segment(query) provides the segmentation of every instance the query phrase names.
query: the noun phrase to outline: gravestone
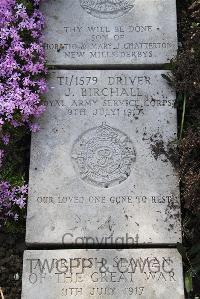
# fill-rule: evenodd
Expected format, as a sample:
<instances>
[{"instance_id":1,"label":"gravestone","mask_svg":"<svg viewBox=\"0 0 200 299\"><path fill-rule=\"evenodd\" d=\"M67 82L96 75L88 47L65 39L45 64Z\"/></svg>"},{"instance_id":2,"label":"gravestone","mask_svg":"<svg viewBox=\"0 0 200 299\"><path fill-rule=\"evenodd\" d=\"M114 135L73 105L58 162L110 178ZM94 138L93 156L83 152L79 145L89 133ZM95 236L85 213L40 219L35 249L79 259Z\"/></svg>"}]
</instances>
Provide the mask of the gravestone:
<instances>
[{"instance_id":1,"label":"gravestone","mask_svg":"<svg viewBox=\"0 0 200 299\"><path fill-rule=\"evenodd\" d=\"M63 250L41 251L26 251L24 255L23 284L23 288L22 299L35 299L36 297L44 299L78 298L83 299L95 298L128 299L170 299L168 298L184 299L184 290L183 286L181 257L175 249L124 249L123 251L111 250Z\"/></svg>"},{"instance_id":2,"label":"gravestone","mask_svg":"<svg viewBox=\"0 0 200 299\"><path fill-rule=\"evenodd\" d=\"M168 71L154 70L123 70L128 69L157 68L169 62L176 54L177 49L176 18L176 0L49 0L41 5L46 18L45 43L47 62L54 70L49 71L49 90L45 98L46 112L40 120L41 131L32 137L26 241L29 246L48 248L52 245L56 248L85 248L80 249L46 250L29 250L24 253L22 299L59 299L63 298L158 299L184 299L182 264L181 258L176 249L153 249L149 247L174 245L181 240L179 181L174 155L177 127L177 114L175 104L176 94L163 77L168 76ZM142 244L147 249L124 249ZM99 70L111 67L116 70ZM117 249L99 249L103 248L119 248Z\"/></svg>"},{"instance_id":3,"label":"gravestone","mask_svg":"<svg viewBox=\"0 0 200 299\"><path fill-rule=\"evenodd\" d=\"M176 0L112 0L108 1L100 0L49 0L41 6L46 17L45 44L48 64L53 65L75 65L79 66L94 65L125 65L130 66L158 64L168 63L176 55L177 45L177 35Z\"/></svg>"},{"instance_id":4,"label":"gravestone","mask_svg":"<svg viewBox=\"0 0 200 299\"><path fill-rule=\"evenodd\" d=\"M30 245L37 244L84 244L88 243L97 245L108 244L142 244L146 243L161 244L174 244L181 241L180 208L178 178L173 159L172 151L176 137L177 123L175 104L175 93L162 76L167 71L136 71L70 70L50 71L49 90L45 102L47 109L40 122L41 131L33 136L32 141L26 242Z\"/></svg>"}]
</instances>

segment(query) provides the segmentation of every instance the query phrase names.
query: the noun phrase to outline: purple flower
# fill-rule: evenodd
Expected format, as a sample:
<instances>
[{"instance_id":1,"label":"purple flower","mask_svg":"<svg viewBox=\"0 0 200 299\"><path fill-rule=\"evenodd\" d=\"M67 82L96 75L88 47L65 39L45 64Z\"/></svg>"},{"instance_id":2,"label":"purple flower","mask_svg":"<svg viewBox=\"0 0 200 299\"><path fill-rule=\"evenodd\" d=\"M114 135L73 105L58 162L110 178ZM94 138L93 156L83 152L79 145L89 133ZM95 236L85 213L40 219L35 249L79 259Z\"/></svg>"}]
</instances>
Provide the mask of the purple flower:
<instances>
[{"instance_id":1,"label":"purple flower","mask_svg":"<svg viewBox=\"0 0 200 299\"><path fill-rule=\"evenodd\" d=\"M30 130L34 133L38 132L40 128L38 124L36 123L32 124L30 124Z\"/></svg>"},{"instance_id":2,"label":"purple flower","mask_svg":"<svg viewBox=\"0 0 200 299\"><path fill-rule=\"evenodd\" d=\"M3 181L1 182L0 183L0 227L4 225L6 222L11 220L18 221L19 217L19 211L25 208L26 204L26 200L28 192L28 190L27 185L22 186L18 187L12 187L7 181Z\"/></svg>"},{"instance_id":3,"label":"purple flower","mask_svg":"<svg viewBox=\"0 0 200 299\"><path fill-rule=\"evenodd\" d=\"M19 189L18 189L21 194L25 194L25 196L28 192L28 186L26 185L22 185L24 186L19 187Z\"/></svg>"},{"instance_id":4,"label":"purple flower","mask_svg":"<svg viewBox=\"0 0 200 299\"><path fill-rule=\"evenodd\" d=\"M42 32L44 25L44 17L38 8L39 0L33 0L29 2L33 5L32 13L28 12L24 4L16 0L0 0L0 86L0 144L3 146L0 149L0 167L2 167L6 146L13 137L9 129L11 126L15 131L21 126L25 126L35 133L40 128L34 119L40 117L45 108L41 100L41 95L47 91L45 76L47 72L45 65L45 55L43 45L43 36ZM6 181L0 181L0 226L11 220L18 221L22 211L25 208L28 189L26 185L17 187L13 187Z\"/></svg>"},{"instance_id":5,"label":"purple flower","mask_svg":"<svg viewBox=\"0 0 200 299\"><path fill-rule=\"evenodd\" d=\"M6 146L8 144L10 139L10 135L8 134L4 135L3 134L2 139L3 142Z\"/></svg>"},{"instance_id":6,"label":"purple flower","mask_svg":"<svg viewBox=\"0 0 200 299\"><path fill-rule=\"evenodd\" d=\"M9 142L7 128L11 125L15 128L21 126L25 126L34 132L39 129L36 123L33 124L33 119L41 116L45 108L41 102L41 95L46 92L47 88L46 83L45 76L47 72L45 65L45 55L42 41L43 37L42 30L44 26L44 17L38 8L39 0L32 0L33 10L31 15L27 12L26 7L22 4L18 4L16 0L0 0L0 51L1 53L0 60L0 123L1 133L0 138L5 145Z\"/></svg>"},{"instance_id":7,"label":"purple flower","mask_svg":"<svg viewBox=\"0 0 200 299\"><path fill-rule=\"evenodd\" d=\"M2 166L3 162L4 154L5 156L4 150L1 150L0 148L0 168Z\"/></svg>"},{"instance_id":8,"label":"purple flower","mask_svg":"<svg viewBox=\"0 0 200 299\"><path fill-rule=\"evenodd\" d=\"M24 208L24 207L26 203L25 202L25 198L21 196L21 197L16 200L15 202L18 206L20 209Z\"/></svg>"}]
</instances>

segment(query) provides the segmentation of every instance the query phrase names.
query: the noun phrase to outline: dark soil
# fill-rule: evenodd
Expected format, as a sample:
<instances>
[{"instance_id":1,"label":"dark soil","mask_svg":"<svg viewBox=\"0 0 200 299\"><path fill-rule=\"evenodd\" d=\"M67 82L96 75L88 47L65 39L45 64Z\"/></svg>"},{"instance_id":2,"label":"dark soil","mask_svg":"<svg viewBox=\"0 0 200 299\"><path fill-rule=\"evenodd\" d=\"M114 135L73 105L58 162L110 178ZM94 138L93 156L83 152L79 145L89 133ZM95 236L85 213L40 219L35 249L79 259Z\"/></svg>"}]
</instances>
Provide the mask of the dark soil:
<instances>
[{"instance_id":1,"label":"dark soil","mask_svg":"<svg viewBox=\"0 0 200 299\"><path fill-rule=\"evenodd\" d=\"M172 65L175 78L174 84L179 95L178 109L179 115L179 128L181 123L184 97L186 101L186 111L184 121L182 138L179 141L180 166L181 188L181 195L183 210L183 226L184 240L188 246L194 244L200 241L200 230L198 225L194 226L194 220L199 224L200 212L200 129L200 47L200 0L194 1L184 0L186 1L179 0L179 10L179 40L181 40L182 46L180 49L177 59Z\"/></svg>"},{"instance_id":2,"label":"dark soil","mask_svg":"<svg viewBox=\"0 0 200 299\"><path fill-rule=\"evenodd\" d=\"M178 94L179 133L179 137L182 130L182 135L179 141L180 168L181 188L182 214L183 222L183 239L187 257L184 261L185 273L191 275L193 282L193 291L189 292L188 297L191 299L200 297L200 0L178 0L178 10L179 40L182 44L176 61L172 63L172 71L174 75L174 84ZM185 113L183 125L181 131L181 122L183 118L184 102L185 104Z\"/></svg>"},{"instance_id":3,"label":"dark soil","mask_svg":"<svg viewBox=\"0 0 200 299\"><path fill-rule=\"evenodd\" d=\"M3 233L0 233L0 245L1 243L0 250L0 286L5 299L21 299L21 286L22 268L22 264L23 252L25 248L24 239L24 235L22 234L15 235Z\"/></svg>"}]
</instances>

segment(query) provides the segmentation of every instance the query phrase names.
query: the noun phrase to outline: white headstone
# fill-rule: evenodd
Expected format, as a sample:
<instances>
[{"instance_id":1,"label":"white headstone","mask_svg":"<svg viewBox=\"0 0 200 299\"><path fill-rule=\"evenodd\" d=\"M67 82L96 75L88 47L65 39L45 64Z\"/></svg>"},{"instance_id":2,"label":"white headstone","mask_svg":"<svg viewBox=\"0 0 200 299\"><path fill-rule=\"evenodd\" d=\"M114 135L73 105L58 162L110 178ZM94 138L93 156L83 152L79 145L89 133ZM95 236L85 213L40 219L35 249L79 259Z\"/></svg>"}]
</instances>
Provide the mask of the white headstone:
<instances>
[{"instance_id":1,"label":"white headstone","mask_svg":"<svg viewBox=\"0 0 200 299\"><path fill-rule=\"evenodd\" d=\"M31 157L26 241L30 244L81 244L89 243L93 244L138 243L174 244L181 241L180 208L178 178L171 157L170 150L176 140L177 122L175 105L175 94L161 75L164 71L62 71L50 71L49 90L46 99L47 110L41 120L41 131L33 135Z\"/></svg>"},{"instance_id":2,"label":"white headstone","mask_svg":"<svg viewBox=\"0 0 200 299\"><path fill-rule=\"evenodd\" d=\"M42 9L46 18L46 29L45 33L46 37L45 46L48 64L53 65L136 65L161 64L167 63L176 55L177 45L177 35L176 0L107 0L49 0L43 3Z\"/></svg>"},{"instance_id":3,"label":"white headstone","mask_svg":"<svg viewBox=\"0 0 200 299\"><path fill-rule=\"evenodd\" d=\"M184 299L184 291L182 273L182 266L181 257L175 249L125 249L122 251L112 250L68 250L36 251L26 251L24 255L23 281L22 292L22 299L36 299L34 298L47 299L75 298L84 299L94 298L127 299L167 299L171 298L176 299Z\"/></svg>"}]
</instances>

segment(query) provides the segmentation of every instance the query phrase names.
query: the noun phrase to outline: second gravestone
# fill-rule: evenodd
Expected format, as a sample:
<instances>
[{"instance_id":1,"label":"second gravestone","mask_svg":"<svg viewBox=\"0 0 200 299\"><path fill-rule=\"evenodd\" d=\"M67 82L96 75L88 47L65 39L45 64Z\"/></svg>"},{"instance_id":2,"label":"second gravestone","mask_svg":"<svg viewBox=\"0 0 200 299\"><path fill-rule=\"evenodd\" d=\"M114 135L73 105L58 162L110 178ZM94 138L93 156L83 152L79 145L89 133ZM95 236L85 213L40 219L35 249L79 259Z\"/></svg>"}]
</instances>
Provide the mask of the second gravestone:
<instances>
[{"instance_id":1,"label":"second gravestone","mask_svg":"<svg viewBox=\"0 0 200 299\"><path fill-rule=\"evenodd\" d=\"M100 299L170 299L184 299L184 291L182 275L182 264L180 254L174 249L125 249L121 251L113 250L49 250L25 251L24 258L22 299L34 299L37 297L41 299L51 299L72 298L87 299L91 298Z\"/></svg>"},{"instance_id":2,"label":"second gravestone","mask_svg":"<svg viewBox=\"0 0 200 299\"><path fill-rule=\"evenodd\" d=\"M46 99L47 110L41 121L41 131L34 136L32 142L28 212L26 241L30 244L82 244L89 243L98 245L107 244L141 244L145 243L162 244L174 244L181 241L180 209L178 179L174 164L172 150L176 135L177 128L176 123L175 94L162 76L165 71L62 71L50 71L49 90Z\"/></svg>"},{"instance_id":3,"label":"second gravestone","mask_svg":"<svg viewBox=\"0 0 200 299\"><path fill-rule=\"evenodd\" d=\"M177 48L176 19L176 0L114 0L110 1L100 0L48 0L42 7L46 17L45 46L48 64L53 65L61 65L65 66L74 65L80 66L93 65L126 65L130 66L160 64L168 63L171 59L175 57Z\"/></svg>"}]
</instances>

